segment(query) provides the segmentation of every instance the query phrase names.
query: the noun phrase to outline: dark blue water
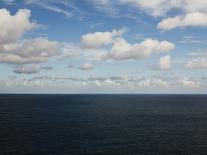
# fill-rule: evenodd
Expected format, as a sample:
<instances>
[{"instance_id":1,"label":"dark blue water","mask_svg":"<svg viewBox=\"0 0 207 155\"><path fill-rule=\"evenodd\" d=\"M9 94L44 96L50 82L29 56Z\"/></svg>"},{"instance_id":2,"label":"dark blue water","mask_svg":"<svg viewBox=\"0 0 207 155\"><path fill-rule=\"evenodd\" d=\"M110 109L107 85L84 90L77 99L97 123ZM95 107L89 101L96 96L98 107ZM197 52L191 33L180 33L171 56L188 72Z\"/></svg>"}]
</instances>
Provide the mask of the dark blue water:
<instances>
[{"instance_id":1,"label":"dark blue water","mask_svg":"<svg viewBox=\"0 0 207 155\"><path fill-rule=\"evenodd\" d=\"M114 155L124 154L207 154L207 95L0 95L0 154L67 154L71 155L75 154L79 155L84 154L116 154Z\"/></svg>"}]
</instances>

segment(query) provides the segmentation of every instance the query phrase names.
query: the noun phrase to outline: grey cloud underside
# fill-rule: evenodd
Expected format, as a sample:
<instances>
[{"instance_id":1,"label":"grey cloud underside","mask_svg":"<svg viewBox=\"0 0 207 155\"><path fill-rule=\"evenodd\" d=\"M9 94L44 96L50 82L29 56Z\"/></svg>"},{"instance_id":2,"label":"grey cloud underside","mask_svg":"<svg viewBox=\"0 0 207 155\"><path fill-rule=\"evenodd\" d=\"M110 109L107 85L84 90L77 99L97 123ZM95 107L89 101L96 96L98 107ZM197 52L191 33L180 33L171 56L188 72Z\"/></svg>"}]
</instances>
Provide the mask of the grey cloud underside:
<instances>
[{"instance_id":1,"label":"grey cloud underside","mask_svg":"<svg viewBox=\"0 0 207 155\"><path fill-rule=\"evenodd\" d=\"M58 43L54 41L50 41L45 38L35 38L37 39L27 40L26 40L21 43L17 43L4 45L4 46L0 54L0 63L23 64L36 63L46 62L51 57L57 55L58 51Z\"/></svg>"},{"instance_id":2,"label":"grey cloud underside","mask_svg":"<svg viewBox=\"0 0 207 155\"><path fill-rule=\"evenodd\" d=\"M34 74L38 73L42 70L52 70L53 68L49 66L39 66L33 65L35 66L28 66L30 67L26 66L17 66L13 71L14 73L21 74Z\"/></svg>"}]
</instances>

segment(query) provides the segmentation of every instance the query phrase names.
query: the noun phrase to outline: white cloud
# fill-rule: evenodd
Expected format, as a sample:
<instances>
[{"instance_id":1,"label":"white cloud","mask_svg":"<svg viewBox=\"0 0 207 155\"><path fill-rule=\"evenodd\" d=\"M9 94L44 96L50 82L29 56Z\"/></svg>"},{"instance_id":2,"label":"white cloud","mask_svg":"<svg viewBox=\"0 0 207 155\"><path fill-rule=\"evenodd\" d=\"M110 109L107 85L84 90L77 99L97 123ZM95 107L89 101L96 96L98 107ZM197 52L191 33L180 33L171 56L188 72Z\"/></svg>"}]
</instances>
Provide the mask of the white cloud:
<instances>
[{"instance_id":1,"label":"white cloud","mask_svg":"<svg viewBox=\"0 0 207 155\"><path fill-rule=\"evenodd\" d=\"M194 58L188 61L186 65L185 64L185 68L190 69L207 69L207 58L203 57L204 58Z\"/></svg>"},{"instance_id":2,"label":"white cloud","mask_svg":"<svg viewBox=\"0 0 207 155\"><path fill-rule=\"evenodd\" d=\"M163 30L169 30L177 28L192 27L207 27L207 14L198 12L194 12L196 13L189 13L184 16L177 16L172 18L168 18L163 20L159 23L158 22L157 28Z\"/></svg>"},{"instance_id":3,"label":"white cloud","mask_svg":"<svg viewBox=\"0 0 207 155\"><path fill-rule=\"evenodd\" d=\"M19 9L15 15L11 15L9 11L5 9L0 9L0 46L3 44L7 44L12 43L21 38L25 32L37 27L38 26L36 23L30 22L31 11L27 9Z\"/></svg>"},{"instance_id":4,"label":"white cloud","mask_svg":"<svg viewBox=\"0 0 207 155\"><path fill-rule=\"evenodd\" d=\"M110 32L106 31L107 32L102 32L88 33L82 36L81 38L81 42L84 48L96 48L100 47L104 45L108 45L113 43L116 38L122 36L127 30L127 28L123 28L119 30L117 30L115 29Z\"/></svg>"},{"instance_id":5,"label":"white cloud","mask_svg":"<svg viewBox=\"0 0 207 155\"><path fill-rule=\"evenodd\" d=\"M3 45L2 53L1 51L0 56L0 63L22 64L36 63L45 62L51 57L57 54L58 50L58 43L54 41L50 41L46 39L48 38L36 38L34 39L21 41L16 43Z\"/></svg>"},{"instance_id":6,"label":"white cloud","mask_svg":"<svg viewBox=\"0 0 207 155\"><path fill-rule=\"evenodd\" d=\"M165 69L163 70L168 69L172 68L171 67L171 59L170 55L165 55L167 56L164 56L159 59L159 63L157 67L159 68L157 69Z\"/></svg>"},{"instance_id":7,"label":"white cloud","mask_svg":"<svg viewBox=\"0 0 207 155\"><path fill-rule=\"evenodd\" d=\"M180 82L182 83L184 87L195 88L199 87L200 83L197 81L193 80L189 78L185 78Z\"/></svg>"},{"instance_id":8,"label":"white cloud","mask_svg":"<svg viewBox=\"0 0 207 155\"><path fill-rule=\"evenodd\" d=\"M166 41L161 41L151 39L147 39L140 43L131 44L127 42L122 38L119 38L121 39L116 40L110 52L105 55L102 56L104 60L105 59L114 59L118 60L131 59L140 59L149 56L154 53L157 53L168 52L171 50L175 48L175 46L173 43Z\"/></svg>"},{"instance_id":9,"label":"white cloud","mask_svg":"<svg viewBox=\"0 0 207 155\"><path fill-rule=\"evenodd\" d=\"M89 70L93 69L93 64L89 63L85 63L83 64L78 68L81 70Z\"/></svg>"},{"instance_id":10,"label":"white cloud","mask_svg":"<svg viewBox=\"0 0 207 155\"><path fill-rule=\"evenodd\" d=\"M19 9L15 15L11 15L10 12L5 9L0 9L0 63L19 64L23 64L36 63L45 62L52 56L56 55L58 50L58 43L54 41L49 41L47 38L43 38L27 39L22 40L23 35L28 31L38 27L38 24L35 23L30 21L31 13L31 11L27 9Z\"/></svg>"}]
</instances>

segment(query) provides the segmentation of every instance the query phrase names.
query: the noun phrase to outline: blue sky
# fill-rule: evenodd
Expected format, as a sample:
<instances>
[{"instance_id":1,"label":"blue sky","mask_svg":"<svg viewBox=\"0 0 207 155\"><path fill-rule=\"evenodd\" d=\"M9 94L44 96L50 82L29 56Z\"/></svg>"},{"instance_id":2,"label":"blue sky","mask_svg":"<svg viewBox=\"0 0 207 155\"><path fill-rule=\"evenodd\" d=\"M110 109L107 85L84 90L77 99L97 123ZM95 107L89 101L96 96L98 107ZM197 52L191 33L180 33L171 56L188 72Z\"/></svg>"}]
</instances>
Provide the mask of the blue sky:
<instances>
[{"instance_id":1,"label":"blue sky","mask_svg":"<svg viewBox=\"0 0 207 155\"><path fill-rule=\"evenodd\" d=\"M49 0L42 1L37 0L2 0L0 3L0 69L1 73L0 80L0 93L207 93L207 0L154 0L150 1L136 0Z\"/></svg>"}]
</instances>

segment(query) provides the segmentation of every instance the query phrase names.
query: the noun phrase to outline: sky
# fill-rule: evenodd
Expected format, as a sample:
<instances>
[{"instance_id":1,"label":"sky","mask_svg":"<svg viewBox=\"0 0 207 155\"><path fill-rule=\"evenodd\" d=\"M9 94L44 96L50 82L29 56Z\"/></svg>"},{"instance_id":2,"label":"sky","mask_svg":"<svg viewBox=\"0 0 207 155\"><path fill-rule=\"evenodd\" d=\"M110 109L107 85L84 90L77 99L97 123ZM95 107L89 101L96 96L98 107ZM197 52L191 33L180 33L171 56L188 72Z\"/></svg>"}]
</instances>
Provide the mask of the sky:
<instances>
[{"instance_id":1,"label":"sky","mask_svg":"<svg viewBox=\"0 0 207 155\"><path fill-rule=\"evenodd\" d=\"M0 0L0 93L62 93L66 94L87 93L109 93L158 94L162 93L173 94L207 94L207 0L43 0Z\"/></svg>"}]
</instances>

